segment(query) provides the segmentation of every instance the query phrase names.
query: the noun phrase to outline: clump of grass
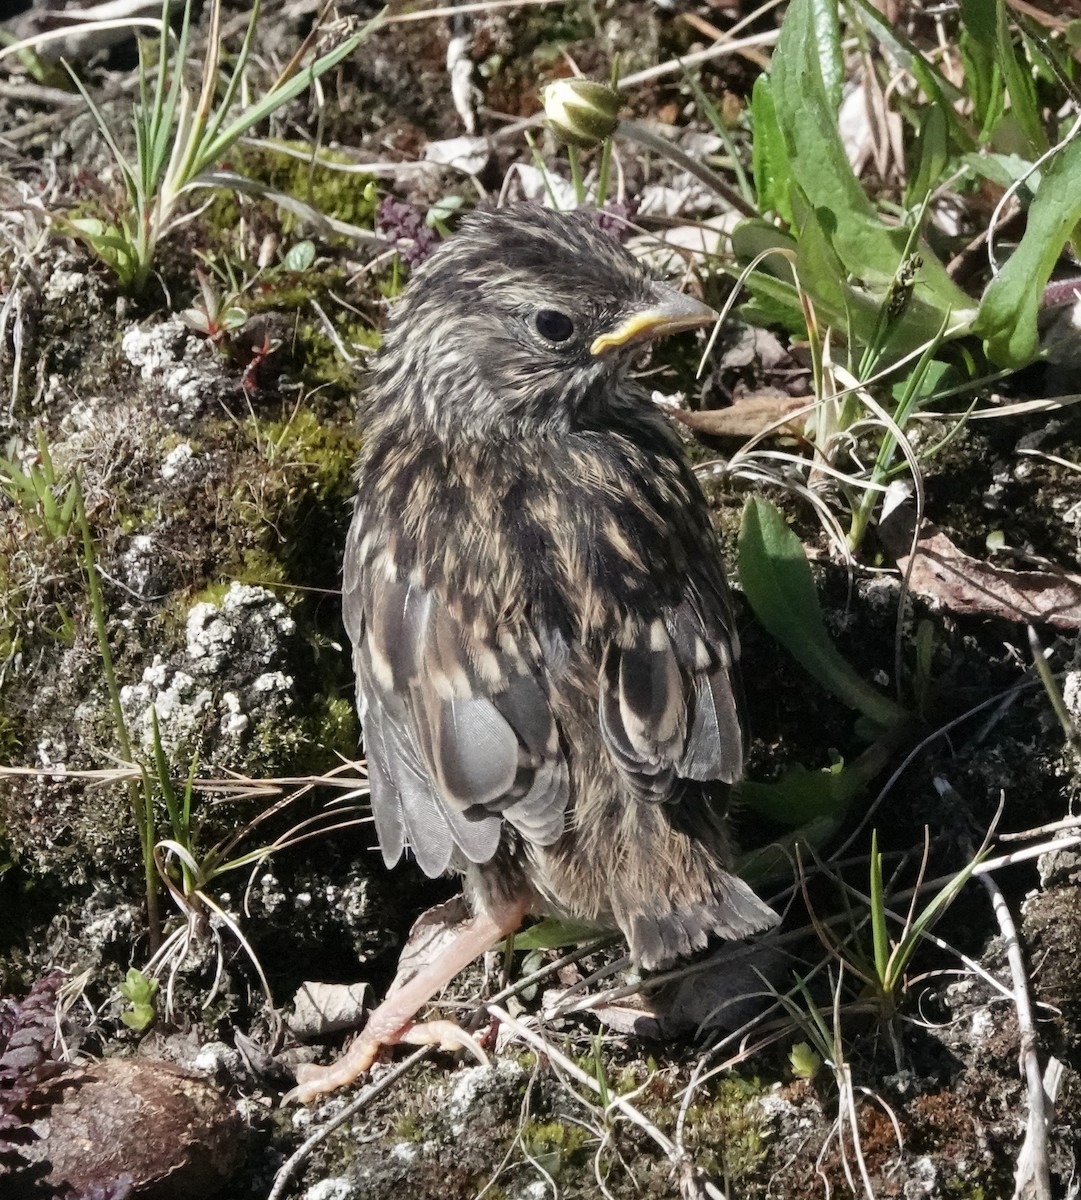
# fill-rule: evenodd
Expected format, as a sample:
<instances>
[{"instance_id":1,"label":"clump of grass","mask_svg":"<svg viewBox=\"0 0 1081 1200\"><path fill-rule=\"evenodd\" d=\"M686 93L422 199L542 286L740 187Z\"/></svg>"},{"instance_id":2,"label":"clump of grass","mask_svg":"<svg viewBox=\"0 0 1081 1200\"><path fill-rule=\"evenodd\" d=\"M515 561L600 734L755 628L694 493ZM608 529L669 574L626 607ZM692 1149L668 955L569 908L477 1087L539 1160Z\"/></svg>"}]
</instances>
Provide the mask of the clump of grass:
<instances>
[{"instance_id":1,"label":"clump of grass","mask_svg":"<svg viewBox=\"0 0 1081 1200\"><path fill-rule=\"evenodd\" d=\"M185 0L180 34L173 46L170 32L171 0L164 0L156 72L152 71L146 46L141 47L139 78L140 98L131 115L136 151L130 158L80 80L73 74L74 81L87 102L119 168L125 191L126 208L115 217L75 216L62 223L62 228L82 239L115 272L122 285L138 293L145 286L151 274L158 243L186 219L180 208L185 196L196 189L221 185L209 177L241 138L349 56L380 20L373 20L302 69L302 60L320 32L319 23L262 98L246 104L238 103L260 16L260 0L253 3L243 41L229 74L223 74L222 0L212 0L199 88L185 78L185 63L189 44L192 2Z\"/></svg>"}]
</instances>

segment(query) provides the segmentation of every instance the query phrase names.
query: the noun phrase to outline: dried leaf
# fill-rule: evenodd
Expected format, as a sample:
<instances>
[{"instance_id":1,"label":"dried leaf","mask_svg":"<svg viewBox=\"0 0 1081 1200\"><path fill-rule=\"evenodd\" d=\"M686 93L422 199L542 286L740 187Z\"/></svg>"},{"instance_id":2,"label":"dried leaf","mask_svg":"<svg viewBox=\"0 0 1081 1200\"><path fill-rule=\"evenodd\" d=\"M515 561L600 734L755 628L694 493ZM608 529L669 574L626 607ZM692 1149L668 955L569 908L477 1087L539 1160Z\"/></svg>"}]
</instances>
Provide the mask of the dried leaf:
<instances>
[{"instance_id":1,"label":"dried leaf","mask_svg":"<svg viewBox=\"0 0 1081 1200\"><path fill-rule=\"evenodd\" d=\"M789 416L807 408L808 399L762 394L748 395L723 409L694 412L677 410L674 415L696 433L708 436L748 438L756 435L769 427L786 421ZM791 423L779 428L777 432L787 432L799 436L802 432L803 416L792 416Z\"/></svg>"},{"instance_id":2,"label":"dried leaf","mask_svg":"<svg viewBox=\"0 0 1081 1200\"><path fill-rule=\"evenodd\" d=\"M985 615L1007 620L1050 624L1061 629L1081 629L1081 576L1049 571L1020 571L996 566L963 553L938 527L926 521L922 525L910 581L913 593L938 602L950 612ZM910 508L898 507L881 523L878 536L903 573L907 569L915 517Z\"/></svg>"},{"instance_id":3,"label":"dried leaf","mask_svg":"<svg viewBox=\"0 0 1081 1200\"><path fill-rule=\"evenodd\" d=\"M369 985L365 982L350 985L306 982L298 990L293 999L293 1013L288 1019L289 1028L297 1037L305 1040L318 1038L337 1031L355 1028L361 1024L368 1004Z\"/></svg>"}]
</instances>

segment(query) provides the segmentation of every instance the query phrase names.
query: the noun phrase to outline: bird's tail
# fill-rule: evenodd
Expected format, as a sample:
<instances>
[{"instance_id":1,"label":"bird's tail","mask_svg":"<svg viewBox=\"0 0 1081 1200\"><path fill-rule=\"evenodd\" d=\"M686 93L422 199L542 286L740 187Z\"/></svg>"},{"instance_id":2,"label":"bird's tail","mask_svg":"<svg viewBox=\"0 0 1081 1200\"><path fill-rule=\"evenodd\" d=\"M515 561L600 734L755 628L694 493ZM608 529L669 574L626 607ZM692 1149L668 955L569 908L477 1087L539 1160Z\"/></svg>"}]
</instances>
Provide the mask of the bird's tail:
<instances>
[{"instance_id":1,"label":"bird's tail","mask_svg":"<svg viewBox=\"0 0 1081 1200\"><path fill-rule=\"evenodd\" d=\"M710 883L711 895L698 900L656 894L616 915L629 944L630 952L635 963L648 970L659 969L704 948L712 936L727 940L740 940L765 930L778 923L778 915L756 895L739 877L721 871Z\"/></svg>"}]
</instances>

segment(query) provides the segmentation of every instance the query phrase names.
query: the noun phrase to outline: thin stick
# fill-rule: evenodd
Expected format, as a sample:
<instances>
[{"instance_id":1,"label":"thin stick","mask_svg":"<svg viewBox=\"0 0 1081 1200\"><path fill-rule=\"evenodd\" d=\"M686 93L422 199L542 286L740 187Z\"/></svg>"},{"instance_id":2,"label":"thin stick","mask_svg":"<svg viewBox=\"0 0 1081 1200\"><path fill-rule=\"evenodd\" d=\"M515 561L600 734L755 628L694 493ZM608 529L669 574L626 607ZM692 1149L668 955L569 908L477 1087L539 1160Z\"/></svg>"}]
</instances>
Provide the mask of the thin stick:
<instances>
[{"instance_id":1,"label":"thin stick","mask_svg":"<svg viewBox=\"0 0 1081 1200\"><path fill-rule=\"evenodd\" d=\"M599 1081L587 1073L551 1043L513 1017L497 1004L487 1004L489 1014L528 1044L536 1053L549 1059L568 1075L601 1098L602 1090ZM670 1161L681 1178L695 1168L687 1153L682 1150L624 1097L608 1093L607 1109L616 1109L645 1132L658 1146ZM710 1200L725 1200L723 1193L708 1181L699 1181Z\"/></svg>"},{"instance_id":2,"label":"thin stick","mask_svg":"<svg viewBox=\"0 0 1081 1200\"><path fill-rule=\"evenodd\" d=\"M436 1047L428 1045L420 1048L365 1089L339 1113L307 1139L286 1161L277 1172L267 1200L282 1200L290 1183L299 1169L312 1153L331 1133L366 1107L386 1091L417 1064L433 1052Z\"/></svg>"},{"instance_id":3,"label":"thin stick","mask_svg":"<svg viewBox=\"0 0 1081 1200\"><path fill-rule=\"evenodd\" d=\"M1019 1058L1028 1093L1028 1115L1025 1142L1016 1168L1014 1200L1031 1195L1037 1200L1051 1200L1052 1195L1049 1166L1047 1101L1037 1048L1038 1042L1024 957L1010 909L994 878L987 873L978 878L988 893L1005 946L1009 965L1020 1040ZM954 790L945 780L936 778L933 783L940 795L949 796ZM975 852L970 843L965 851L975 858Z\"/></svg>"}]
</instances>

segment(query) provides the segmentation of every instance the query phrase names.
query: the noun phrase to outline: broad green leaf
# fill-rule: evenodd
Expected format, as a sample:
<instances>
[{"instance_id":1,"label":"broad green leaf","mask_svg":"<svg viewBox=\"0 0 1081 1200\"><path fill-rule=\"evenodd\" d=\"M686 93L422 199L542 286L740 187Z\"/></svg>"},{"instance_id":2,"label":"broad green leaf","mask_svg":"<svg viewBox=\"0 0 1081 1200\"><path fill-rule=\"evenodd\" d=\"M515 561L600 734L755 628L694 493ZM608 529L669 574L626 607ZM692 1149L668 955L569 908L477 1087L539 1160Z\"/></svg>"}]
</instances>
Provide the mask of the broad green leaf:
<instances>
[{"instance_id":1,"label":"broad green leaf","mask_svg":"<svg viewBox=\"0 0 1081 1200\"><path fill-rule=\"evenodd\" d=\"M871 297L884 298L909 250L910 231L883 223L850 167L837 125L837 113L830 100L815 39L813 0L793 0L786 15L774 56L771 86L777 123L785 141L793 179L817 213L829 212L833 219L832 243L846 270L865 286ZM915 246L921 262L914 281L913 300L932 309L937 317L930 322L936 330L947 312L952 313L955 324L963 327L975 312L971 299L955 284L923 238Z\"/></svg>"},{"instance_id":2,"label":"broad green leaf","mask_svg":"<svg viewBox=\"0 0 1081 1200\"><path fill-rule=\"evenodd\" d=\"M513 945L516 950L554 949L583 943L604 935L608 930L595 924L586 922L552 917L546 918L527 928L513 934Z\"/></svg>"},{"instance_id":3,"label":"broad green leaf","mask_svg":"<svg viewBox=\"0 0 1081 1200\"><path fill-rule=\"evenodd\" d=\"M874 219L873 207L852 172L837 127L837 108L830 97L815 39L814 0L793 0L785 17L773 58L771 89L778 126L784 138L794 175L814 205L825 204L837 213Z\"/></svg>"},{"instance_id":4,"label":"broad green leaf","mask_svg":"<svg viewBox=\"0 0 1081 1200\"><path fill-rule=\"evenodd\" d=\"M739 784L737 793L740 803L758 815L780 825L795 827L824 816L839 822L844 817L850 804L884 768L890 757L889 747L877 741L851 763L835 763L823 769L810 769L798 763L789 768L778 780L767 783L745 780Z\"/></svg>"},{"instance_id":5,"label":"broad green leaf","mask_svg":"<svg viewBox=\"0 0 1081 1200\"><path fill-rule=\"evenodd\" d=\"M787 224L792 224L792 215L788 197L791 180L791 168L785 142L777 123L769 78L763 74L756 79L753 90L750 111L753 134L753 150L752 167L757 196L757 207L760 212L777 212Z\"/></svg>"},{"instance_id":6,"label":"broad green leaf","mask_svg":"<svg viewBox=\"0 0 1081 1200\"><path fill-rule=\"evenodd\" d=\"M302 272L310 269L316 259L316 248L312 241L306 239L297 242L292 245L284 257L283 265L286 270L293 272Z\"/></svg>"},{"instance_id":7,"label":"broad green leaf","mask_svg":"<svg viewBox=\"0 0 1081 1200\"><path fill-rule=\"evenodd\" d=\"M962 31L959 40L959 50L964 68L965 88L972 105L974 115L980 126L980 141L984 141L1001 116L1004 108L1005 89L1001 66L998 60L997 29L997 0L960 0L960 12Z\"/></svg>"},{"instance_id":8,"label":"broad green leaf","mask_svg":"<svg viewBox=\"0 0 1081 1200\"><path fill-rule=\"evenodd\" d=\"M736 867L737 874L758 891L771 884L790 883L793 877L793 865L798 851L806 854L808 850L821 852L836 834L840 823L832 817L818 817L810 819L793 832L788 833L768 844L737 856Z\"/></svg>"},{"instance_id":9,"label":"broad green leaf","mask_svg":"<svg viewBox=\"0 0 1081 1200\"><path fill-rule=\"evenodd\" d=\"M999 366L1016 369L1033 360L1038 352L1037 316L1042 293L1065 245L1081 220L1081 138L1075 138L1045 167L1039 188L1028 211L1025 233L1015 252L986 289L979 308L974 330L983 338L988 357Z\"/></svg>"},{"instance_id":10,"label":"broad green leaf","mask_svg":"<svg viewBox=\"0 0 1081 1200\"><path fill-rule=\"evenodd\" d=\"M745 283L763 317L799 333L806 331L803 312L790 259L794 255L800 284L809 295L820 323L851 339L859 346L866 346L879 329L886 292L876 294L850 280L837 252L837 227L831 209L811 209L798 188L792 188L796 237L764 221L743 220L732 233L732 246L737 262L745 266L768 248L779 251L762 259ZM903 312L888 321L888 352L896 357L929 343L939 334L945 314L922 293L913 294Z\"/></svg>"},{"instance_id":11,"label":"broad green leaf","mask_svg":"<svg viewBox=\"0 0 1081 1200\"><path fill-rule=\"evenodd\" d=\"M845 77L844 58L842 50L838 3L833 0L809 0L809 16L813 39L812 44L816 49L825 98L835 114L839 111L842 102Z\"/></svg>"},{"instance_id":12,"label":"broad green leaf","mask_svg":"<svg viewBox=\"0 0 1081 1200\"><path fill-rule=\"evenodd\" d=\"M762 626L828 691L883 729L894 728L910 720L908 712L860 677L835 647L825 627L813 578L799 539L790 531L777 507L757 497L749 499L744 509L738 543L739 577L749 603Z\"/></svg>"},{"instance_id":13,"label":"broad green leaf","mask_svg":"<svg viewBox=\"0 0 1081 1200\"><path fill-rule=\"evenodd\" d=\"M1015 48L1011 38L1005 0L997 0L996 10L996 45L998 60L1001 65L1010 101L1010 114L1022 131L1035 159L1048 150L1048 142L1042 126L1031 69L1024 57L1023 48Z\"/></svg>"},{"instance_id":14,"label":"broad green leaf","mask_svg":"<svg viewBox=\"0 0 1081 1200\"><path fill-rule=\"evenodd\" d=\"M1004 189L1012 186L1022 179L1020 197L1023 201L1027 194L1034 194L1038 189L1042 175L1039 169L1033 170L1031 161L1017 154L971 153L963 156L961 160L975 175L986 179Z\"/></svg>"},{"instance_id":15,"label":"broad green leaf","mask_svg":"<svg viewBox=\"0 0 1081 1200\"><path fill-rule=\"evenodd\" d=\"M906 187L904 203L907 208L914 209L922 204L933 189L937 187L944 177L949 155L947 119L940 106L930 105L924 111L925 115L919 131L916 148L915 165Z\"/></svg>"}]
</instances>

